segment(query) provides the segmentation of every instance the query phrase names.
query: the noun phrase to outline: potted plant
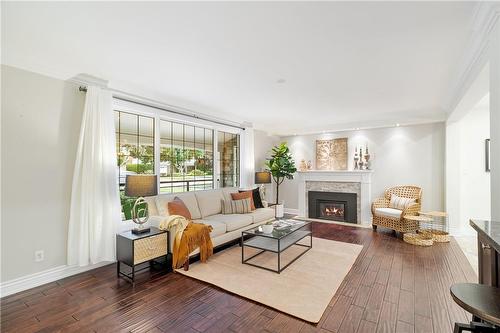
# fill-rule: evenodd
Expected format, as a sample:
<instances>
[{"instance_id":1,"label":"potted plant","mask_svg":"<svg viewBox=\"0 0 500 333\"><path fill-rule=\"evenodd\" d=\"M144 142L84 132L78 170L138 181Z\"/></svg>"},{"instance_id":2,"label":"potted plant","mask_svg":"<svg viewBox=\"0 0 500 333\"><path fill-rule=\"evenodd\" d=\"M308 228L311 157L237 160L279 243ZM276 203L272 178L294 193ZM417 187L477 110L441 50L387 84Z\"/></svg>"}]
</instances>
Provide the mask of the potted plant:
<instances>
[{"instance_id":1,"label":"potted plant","mask_svg":"<svg viewBox=\"0 0 500 333\"><path fill-rule=\"evenodd\" d=\"M279 187L285 179L293 179L294 174L297 170L293 159L288 146L287 146L286 142L283 142L278 145L272 148L272 152L271 157L266 161L266 165L267 169L271 174L276 184L276 217L282 217L284 208L282 203L279 202Z\"/></svg>"}]
</instances>

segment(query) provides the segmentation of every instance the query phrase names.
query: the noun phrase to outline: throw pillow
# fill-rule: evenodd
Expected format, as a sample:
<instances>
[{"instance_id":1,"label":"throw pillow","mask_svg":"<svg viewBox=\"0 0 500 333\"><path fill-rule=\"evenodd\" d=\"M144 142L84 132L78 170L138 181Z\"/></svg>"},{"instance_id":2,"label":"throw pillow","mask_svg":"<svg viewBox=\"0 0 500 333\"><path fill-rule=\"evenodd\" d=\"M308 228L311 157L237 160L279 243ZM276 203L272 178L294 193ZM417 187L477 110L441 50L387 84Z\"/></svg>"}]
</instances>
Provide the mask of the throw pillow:
<instances>
[{"instance_id":1,"label":"throw pillow","mask_svg":"<svg viewBox=\"0 0 500 333\"><path fill-rule=\"evenodd\" d=\"M412 204L416 202L416 199L402 197L396 196L398 195L391 194L391 198L390 200L389 207L392 208L402 210L406 208Z\"/></svg>"},{"instance_id":2,"label":"throw pillow","mask_svg":"<svg viewBox=\"0 0 500 333\"><path fill-rule=\"evenodd\" d=\"M250 213L251 211L251 198L244 198L246 199L234 200L221 200L222 212L222 214L241 214Z\"/></svg>"},{"instance_id":3,"label":"throw pillow","mask_svg":"<svg viewBox=\"0 0 500 333\"><path fill-rule=\"evenodd\" d=\"M167 206L169 214L170 215L179 215L184 217L187 219L191 220L192 218L190 213L187 207L184 203L179 197L175 197L172 201L168 202Z\"/></svg>"},{"instance_id":4,"label":"throw pillow","mask_svg":"<svg viewBox=\"0 0 500 333\"><path fill-rule=\"evenodd\" d=\"M251 205L251 209L252 211L255 210L255 206L253 200L252 191L242 191L244 192L235 193L231 193L231 196L233 200L239 200L249 198L250 200Z\"/></svg>"},{"instance_id":5,"label":"throw pillow","mask_svg":"<svg viewBox=\"0 0 500 333\"><path fill-rule=\"evenodd\" d=\"M264 208L261 197L259 188L257 188L252 190L252 197L255 208ZM240 193L245 192L247 191L239 190Z\"/></svg>"}]
</instances>

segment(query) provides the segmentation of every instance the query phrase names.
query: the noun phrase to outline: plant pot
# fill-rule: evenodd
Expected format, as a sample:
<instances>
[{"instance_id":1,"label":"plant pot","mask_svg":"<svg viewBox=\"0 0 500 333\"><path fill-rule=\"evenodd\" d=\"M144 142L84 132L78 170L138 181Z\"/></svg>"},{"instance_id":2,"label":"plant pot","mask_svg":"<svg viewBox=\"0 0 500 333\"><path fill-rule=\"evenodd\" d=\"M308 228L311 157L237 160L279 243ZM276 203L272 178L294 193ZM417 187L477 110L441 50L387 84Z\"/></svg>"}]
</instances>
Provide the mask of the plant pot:
<instances>
[{"instance_id":1,"label":"plant pot","mask_svg":"<svg viewBox=\"0 0 500 333\"><path fill-rule=\"evenodd\" d=\"M269 234L273 232L274 226L270 224L266 224L262 225L263 234L264 233Z\"/></svg>"},{"instance_id":2,"label":"plant pot","mask_svg":"<svg viewBox=\"0 0 500 333\"><path fill-rule=\"evenodd\" d=\"M284 205L282 204L279 204L275 205L275 217L278 218L282 218L284 215Z\"/></svg>"}]
</instances>

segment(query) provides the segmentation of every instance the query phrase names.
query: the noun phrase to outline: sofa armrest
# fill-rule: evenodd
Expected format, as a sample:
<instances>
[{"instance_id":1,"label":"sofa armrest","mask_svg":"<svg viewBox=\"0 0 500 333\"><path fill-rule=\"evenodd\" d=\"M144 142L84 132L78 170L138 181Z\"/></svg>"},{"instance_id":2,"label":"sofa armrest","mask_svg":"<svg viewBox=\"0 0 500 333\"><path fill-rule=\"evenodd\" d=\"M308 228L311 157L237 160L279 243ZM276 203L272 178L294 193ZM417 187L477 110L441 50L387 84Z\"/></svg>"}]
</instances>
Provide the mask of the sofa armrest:
<instances>
[{"instance_id":1,"label":"sofa armrest","mask_svg":"<svg viewBox=\"0 0 500 333\"><path fill-rule=\"evenodd\" d=\"M418 215L418 213L421 209L421 204L419 203L413 203L404 209L401 215L401 218L404 218L404 216L409 215Z\"/></svg>"},{"instance_id":2,"label":"sofa armrest","mask_svg":"<svg viewBox=\"0 0 500 333\"><path fill-rule=\"evenodd\" d=\"M268 202L266 200L262 200L263 207L266 208L269 206Z\"/></svg>"},{"instance_id":3,"label":"sofa armrest","mask_svg":"<svg viewBox=\"0 0 500 333\"><path fill-rule=\"evenodd\" d=\"M389 200L385 198L378 198L373 202L371 207L372 213L372 215L375 215L375 209L378 208L385 208L389 207Z\"/></svg>"}]
</instances>

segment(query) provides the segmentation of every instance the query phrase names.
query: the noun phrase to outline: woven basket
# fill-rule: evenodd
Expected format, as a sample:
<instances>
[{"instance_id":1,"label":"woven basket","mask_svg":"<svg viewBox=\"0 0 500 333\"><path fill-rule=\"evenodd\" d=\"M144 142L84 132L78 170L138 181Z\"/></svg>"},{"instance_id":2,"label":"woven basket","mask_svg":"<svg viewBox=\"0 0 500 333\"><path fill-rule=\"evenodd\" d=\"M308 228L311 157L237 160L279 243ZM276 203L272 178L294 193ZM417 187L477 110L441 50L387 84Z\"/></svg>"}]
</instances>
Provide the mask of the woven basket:
<instances>
[{"instance_id":1,"label":"woven basket","mask_svg":"<svg viewBox=\"0 0 500 333\"><path fill-rule=\"evenodd\" d=\"M433 244L433 239L432 235L418 233L420 234L414 233L405 233L403 237L403 240L407 243L414 245L423 246L432 246Z\"/></svg>"},{"instance_id":2,"label":"woven basket","mask_svg":"<svg viewBox=\"0 0 500 333\"><path fill-rule=\"evenodd\" d=\"M419 230L419 234L426 235L432 237L432 238L434 242L445 243L450 242L450 238L449 233L441 230L433 229L426 229L424 230Z\"/></svg>"}]
</instances>

